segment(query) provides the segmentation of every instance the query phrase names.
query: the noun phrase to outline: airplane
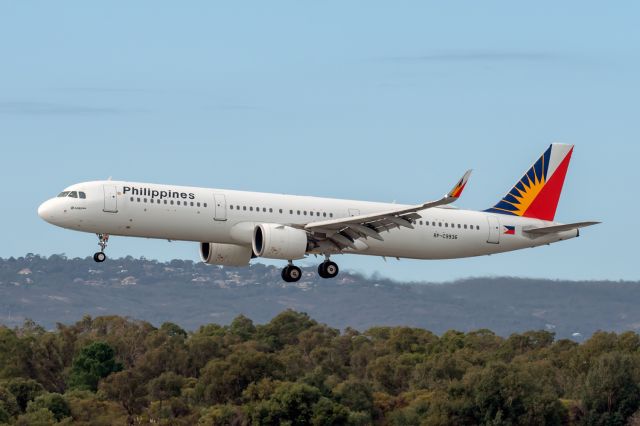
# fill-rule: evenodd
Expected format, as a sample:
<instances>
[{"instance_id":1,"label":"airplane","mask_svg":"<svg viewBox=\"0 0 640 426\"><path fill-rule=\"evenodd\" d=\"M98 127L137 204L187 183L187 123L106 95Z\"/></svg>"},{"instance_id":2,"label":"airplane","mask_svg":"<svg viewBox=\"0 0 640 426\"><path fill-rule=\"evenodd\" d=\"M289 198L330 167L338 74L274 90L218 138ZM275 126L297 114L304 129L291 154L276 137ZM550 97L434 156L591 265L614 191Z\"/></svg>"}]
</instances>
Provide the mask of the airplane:
<instances>
[{"instance_id":1,"label":"airplane","mask_svg":"<svg viewBox=\"0 0 640 426\"><path fill-rule=\"evenodd\" d=\"M288 261L281 274L285 282L297 282L302 276L302 270L292 262L312 254L325 257L318 267L318 275L323 278L335 278L339 272L339 266L330 259L332 255L353 254L416 259L448 259L487 255L540 246L578 237L581 228L600 223L591 221L563 224L553 221L574 146L555 143L551 145L506 195L493 206L483 211L462 210L452 206L465 189L471 172L467 171L450 192L437 200L411 205L265 193L108 180L85 182L72 185L39 206L38 215L47 222L64 228L97 234L100 250L93 255L95 262L105 262L107 242L112 235L198 242L201 260L208 264L228 266L247 266L252 258L278 259Z\"/></svg>"}]
</instances>

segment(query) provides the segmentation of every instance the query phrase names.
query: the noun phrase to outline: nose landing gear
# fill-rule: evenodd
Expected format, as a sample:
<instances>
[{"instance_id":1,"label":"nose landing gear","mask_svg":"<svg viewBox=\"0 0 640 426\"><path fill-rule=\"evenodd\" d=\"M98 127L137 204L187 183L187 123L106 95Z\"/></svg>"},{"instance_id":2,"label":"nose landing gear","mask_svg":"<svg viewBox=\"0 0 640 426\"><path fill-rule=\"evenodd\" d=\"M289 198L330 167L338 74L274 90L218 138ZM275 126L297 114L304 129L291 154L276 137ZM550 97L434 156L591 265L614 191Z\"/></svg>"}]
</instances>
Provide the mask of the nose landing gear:
<instances>
[{"instance_id":1,"label":"nose landing gear","mask_svg":"<svg viewBox=\"0 0 640 426\"><path fill-rule=\"evenodd\" d=\"M106 249L109 238L109 234L97 234L99 240L98 244L100 247L100 251L95 253L93 256L94 261L98 263L101 263L105 261L107 257L104 251Z\"/></svg>"}]
</instances>

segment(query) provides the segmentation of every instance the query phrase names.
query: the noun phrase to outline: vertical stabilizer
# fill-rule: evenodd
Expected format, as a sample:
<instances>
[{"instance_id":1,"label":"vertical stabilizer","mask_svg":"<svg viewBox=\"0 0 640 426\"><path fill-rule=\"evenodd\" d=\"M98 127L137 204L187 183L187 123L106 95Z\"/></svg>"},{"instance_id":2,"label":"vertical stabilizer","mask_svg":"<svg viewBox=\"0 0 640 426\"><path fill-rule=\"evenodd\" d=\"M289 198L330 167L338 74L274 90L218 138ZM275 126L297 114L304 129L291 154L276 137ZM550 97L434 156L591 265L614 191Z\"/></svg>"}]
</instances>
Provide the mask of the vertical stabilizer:
<instances>
[{"instance_id":1,"label":"vertical stabilizer","mask_svg":"<svg viewBox=\"0 0 640 426\"><path fill-rule=\"evenodd\" d=\"M553 221L573 150L573 145L561 144L552 144L505 196L493 207L484 211L496 213L534 218Z\"/></svg>"}]
</instances>

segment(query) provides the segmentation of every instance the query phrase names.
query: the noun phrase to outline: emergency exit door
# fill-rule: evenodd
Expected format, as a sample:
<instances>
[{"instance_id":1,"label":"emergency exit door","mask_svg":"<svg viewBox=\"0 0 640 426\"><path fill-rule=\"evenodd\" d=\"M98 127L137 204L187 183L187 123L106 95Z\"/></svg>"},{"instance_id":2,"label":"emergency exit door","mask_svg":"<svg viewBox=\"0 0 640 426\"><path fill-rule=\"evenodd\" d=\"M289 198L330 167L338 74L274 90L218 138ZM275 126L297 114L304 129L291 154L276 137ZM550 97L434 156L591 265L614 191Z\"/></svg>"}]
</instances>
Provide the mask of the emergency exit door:
<instances>
[{"instance_id":1,"label":"emergency exit door","mask_svg":"<svg viewBox=\"0 0 640 426\"><path fill-rule=\"evenodd\" d=\"M224 194L214 194L214 203L215 207L214 220L219 221L226 221L227 219L226 202L226 198Z\"/></svg>"}]
</instances>

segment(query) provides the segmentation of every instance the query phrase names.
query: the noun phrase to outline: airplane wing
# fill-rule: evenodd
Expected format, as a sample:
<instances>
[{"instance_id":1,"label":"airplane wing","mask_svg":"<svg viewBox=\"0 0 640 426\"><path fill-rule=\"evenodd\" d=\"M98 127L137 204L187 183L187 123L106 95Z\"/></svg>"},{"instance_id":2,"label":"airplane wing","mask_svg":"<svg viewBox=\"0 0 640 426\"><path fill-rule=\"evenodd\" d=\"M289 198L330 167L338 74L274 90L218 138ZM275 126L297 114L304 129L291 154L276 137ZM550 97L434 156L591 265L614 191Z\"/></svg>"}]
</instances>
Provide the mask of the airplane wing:
<instances>
[{"instance_id":1,"label":"airplane wing","mask_svg":"<svg viewBox=\"0 0 640 426\"><path fill-rule=\"evenodd\" d=\"M566 224L526 229L523 229L523 232L534 235L542 235L572 230L594 225L601 223L599 222L578 222L576 223Z\"/></svg>"},{"instance_id":2,"label":"airplane wing","mask_svg":"<svg viewBox=\"0 0 640 426\"><path fill-rule=\"evenodd\" d=\"M441 199L403 208L374 213L308 223L303 228L319 237L328 238L341 249L347 247L356 248L354 241L361 238L372 238L382 241L383 239L380 232L402 227L413 228L413 221L420 218L418 211L452 203L460 197L472 171L468 170L453 188Z\"/></svg>"}]
</instances>

